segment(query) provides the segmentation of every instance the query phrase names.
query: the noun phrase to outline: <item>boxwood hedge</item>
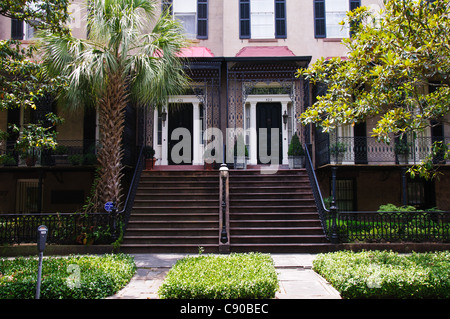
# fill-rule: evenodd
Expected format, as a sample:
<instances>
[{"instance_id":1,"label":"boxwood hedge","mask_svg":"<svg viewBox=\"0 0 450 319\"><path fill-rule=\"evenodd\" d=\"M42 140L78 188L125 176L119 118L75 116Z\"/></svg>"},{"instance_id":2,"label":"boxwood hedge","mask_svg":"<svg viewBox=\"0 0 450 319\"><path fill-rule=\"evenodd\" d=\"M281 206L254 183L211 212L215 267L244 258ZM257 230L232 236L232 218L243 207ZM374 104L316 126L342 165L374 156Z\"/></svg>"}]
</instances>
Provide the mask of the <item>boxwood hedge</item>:
<instances>
[{"instance_id":1,"label":"boxwood hedge","mask_svg":"<svg viewBox=\"0 0 450 319\"><path fill-rule=\"evenodd\" d=\"M85 256L53 257L44 257L43 261L40 299L99 299L112 295L122 288L130 281L136 270L133 256L121 254L108 254L100 256ZM0 299L30 299L35 298L37 278L38 258L29 258L19 257L15 259L0 258Z\"/></svg>"},{"instance_id":2,"label":"boxwood hedge","mask_svg":"<svg viewBox=\"0 0 450 319\"><path fill-rule=\"evenodd\" d=\"M437 299L450 297L450 252L400 254L389 251L366 251L360 252L341 251L327 254L319 254L313 262L313 269L327 280L331 285L337 289L343 298L351 299L356 298L400 299Z\"/></svg>"},{"instance_id":3,"label":"boxwood hedge","mask_svg":"<svg viewBox=\"0 0 450 319\"><path fill-rule=\"evenodd\" d=\"M188 256L180 260L172 267L163 283L160 287L158 292L161 299L230 299L245 298L249 299L262 298L273 298L278 288L278 280L273 261L270 255L257 253L249 253L247 254L211 255Z\"/></svg>"}]
</instances>

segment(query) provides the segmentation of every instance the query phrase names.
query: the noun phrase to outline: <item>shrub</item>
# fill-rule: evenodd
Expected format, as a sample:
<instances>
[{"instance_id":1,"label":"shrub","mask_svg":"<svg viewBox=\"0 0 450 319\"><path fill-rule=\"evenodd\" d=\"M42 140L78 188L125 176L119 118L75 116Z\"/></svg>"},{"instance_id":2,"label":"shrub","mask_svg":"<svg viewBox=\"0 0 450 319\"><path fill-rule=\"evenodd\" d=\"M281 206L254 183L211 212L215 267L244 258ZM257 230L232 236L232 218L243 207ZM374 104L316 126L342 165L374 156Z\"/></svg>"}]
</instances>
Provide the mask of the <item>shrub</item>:
<instances>
[{"instance_id":1,"label":"shrub","mask_svg":"<svg viewBox=\"0 0 450 319\"><path fill-rule=\"evenodd\" d=\"M40 299L99 299L112 295L124 287L131 279L135 272L136 268L133 257L121 254L93 256L45 257L43 261ZM0 259L0 299L35 299L38 262L37 258L28 258L21 257L14 259Z\"/></svg>"},{"instance_id":2,"label":"shrub","mask_svg":"<svg viewBox=\"0 0 450 319\"><path fill-rule=\"evenodd\" d=\"M210 299L263 298L273 298L278 288L278 281L272 258L268 254L250 253L248 254L233 254L226 256L203 255L197 256L189 256L180 260L173 266L159 290L159 296L163 299L197 299L206 298Z\"/></svg>"},{"instance_id":3,"label":"shrub","mask_svg":"<svg viewBox=\"0 0 450 319\"><path fill-rule=\"evenodd\" d=\"M384 251L365 251L357 253L345 251L340 251L335 253L319 254L313 262L313 269L326 279L330 284L338 290L343 298L351 299L356 298L375 298L384 299L388 298L411 299L441 298L445 299L450 297L450 252L424 253L413 253L409 255L401 255L397 253Z\"/></svg>"},{"instance_id":4,"label":"shrub","mask_svg":"<svg viewBox=\"0 0 450 319\"><path fill-rule=\"evenodd\" d=\"M288 152L288 156L301 156L305 155L305 152L300 142L299 138L296 133L292 136L292 137L291 141L289 145Z\"/></svg>"}]
</instances>

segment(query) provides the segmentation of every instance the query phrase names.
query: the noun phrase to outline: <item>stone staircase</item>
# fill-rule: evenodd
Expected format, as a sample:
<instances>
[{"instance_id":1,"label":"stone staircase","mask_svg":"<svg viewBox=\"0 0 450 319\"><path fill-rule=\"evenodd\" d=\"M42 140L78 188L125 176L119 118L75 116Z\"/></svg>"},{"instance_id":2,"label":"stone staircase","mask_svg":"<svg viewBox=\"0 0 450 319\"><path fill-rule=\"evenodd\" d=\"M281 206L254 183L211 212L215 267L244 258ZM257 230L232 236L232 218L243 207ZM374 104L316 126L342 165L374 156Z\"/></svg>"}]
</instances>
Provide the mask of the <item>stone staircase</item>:
<instances>
[{"instance_id":1,"label":"stone staircase","mask_svg":"<svg viewBox=\"0 0 450 319\"><path fill-rule=\"evenodd\" d=\"M307 173L304 169L298 170L280 170L275 174L260 174L259 170L230 171L230 249L234 252L257 251L274 253L281 252L313 252L326 251L330 249L330 245L324 236L315 204Z\"/></svg>"},{"instance_id":2,"label":"stone staircase","mask_svg":"<svg viewBox=\"0 0 450 319\"><path fill-rule=\"evenodd\" d=\"M178 252L197 253L200 246L206 252L217 253L219 244L219 172L198 170L155 170L142 173L132 212L121 248L124 253L150 253L161 252L165 253ZM329 250L330 245L323 234L306 170L280 170L275 174L262 174L258 168L245 170L230 170L230 235L230 252L244 252L255 251L276 253L291 252L320 252Z\"/></svg>"},{"instance_id":3,"label":"stone staircase","mask_svg":"<svg viewBox=\"0 0 450 319\"><path fill-rule=\"evenodd\" d=\"M218 214L219 200L219 177L217 171L193 171L189 170L157 171L143 171L135 198L134 205L121 247L121 251L128 253L183 252L196 253L202 246L205 252L218 252L219 218Z\"/></svg>"}]
</instances>

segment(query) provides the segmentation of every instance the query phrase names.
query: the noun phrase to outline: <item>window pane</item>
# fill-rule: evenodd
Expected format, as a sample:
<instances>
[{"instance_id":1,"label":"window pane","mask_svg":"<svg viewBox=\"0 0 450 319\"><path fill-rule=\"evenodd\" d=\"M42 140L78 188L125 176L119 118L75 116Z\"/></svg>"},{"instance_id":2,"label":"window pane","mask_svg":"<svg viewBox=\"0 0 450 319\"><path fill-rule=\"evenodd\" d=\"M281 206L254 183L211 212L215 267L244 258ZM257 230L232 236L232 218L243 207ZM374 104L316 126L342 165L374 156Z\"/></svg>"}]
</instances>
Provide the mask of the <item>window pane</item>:
<instances>
[{"instance_id":1,"label":"window pane","mask_svg":"<svg viewBox=\"0 0 450 319\"><path fill-rule=\"evenodd\" d=\"M175 14L176 19L178 19L184 28L186 37L190 39L194 39L196 36L196 15L194 14Z\"/></svg>"},{"instance_id":2,"label":"window pane","mask_svg":"<svg viewBox=\"0 0 450 319\"><path fill-rule=\"evenodd\" d=\"M275 37L275 28L274 21L275 23L274 10L274 0L252 0L250 8L251 8L251 27L252 33L251 38L257 39L260 38L264 38L266 39Z\"/></svg>"}]
</instances>

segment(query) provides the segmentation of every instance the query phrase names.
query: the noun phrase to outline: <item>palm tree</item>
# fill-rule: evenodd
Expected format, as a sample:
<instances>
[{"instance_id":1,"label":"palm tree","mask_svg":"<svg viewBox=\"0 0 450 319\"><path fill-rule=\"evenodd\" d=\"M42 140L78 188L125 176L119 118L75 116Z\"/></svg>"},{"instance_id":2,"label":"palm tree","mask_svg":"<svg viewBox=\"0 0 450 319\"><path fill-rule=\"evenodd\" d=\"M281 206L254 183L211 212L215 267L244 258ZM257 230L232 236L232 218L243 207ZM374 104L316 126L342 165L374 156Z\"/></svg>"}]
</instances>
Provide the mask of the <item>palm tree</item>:
<instances>
[{"instance_id":1,"label":"palm tree","mask_svg":"<svg viewBox=\"0 0 450 319\"><path fill-rule=\"evenodd\" d=\"M89 34L86 40L77 39L69 35L64 36L47 33L41 33L41 46L44 64L51 75L61 75L68 78L68 87L59 98L61 103L72 107L95 106L98 110L101 148L98 153L99 171L96 194L99 205L108 201L115 201L119 206L122 193L121 181L123 168L122 161L123 154L122 135L124 127L125 108L129 102L144 106L160 107L166 103L170 95L178 94L187 82L183 69L183 64L177 54L186 44L180 24L166 14L156 17L156 4L154 0L89 0L88 5L87 29ZM153 22L154 28L148 27Z\"/></svg>"}]
</instances>

